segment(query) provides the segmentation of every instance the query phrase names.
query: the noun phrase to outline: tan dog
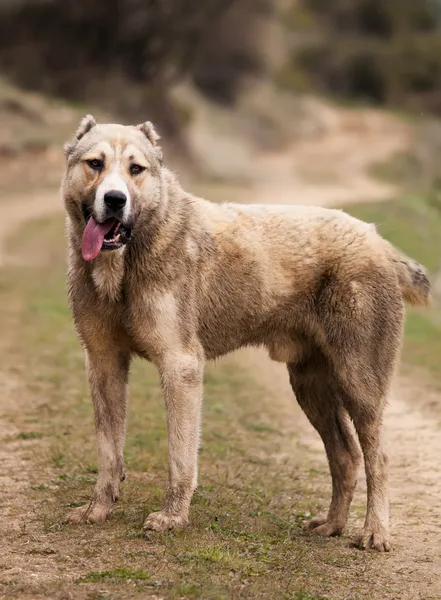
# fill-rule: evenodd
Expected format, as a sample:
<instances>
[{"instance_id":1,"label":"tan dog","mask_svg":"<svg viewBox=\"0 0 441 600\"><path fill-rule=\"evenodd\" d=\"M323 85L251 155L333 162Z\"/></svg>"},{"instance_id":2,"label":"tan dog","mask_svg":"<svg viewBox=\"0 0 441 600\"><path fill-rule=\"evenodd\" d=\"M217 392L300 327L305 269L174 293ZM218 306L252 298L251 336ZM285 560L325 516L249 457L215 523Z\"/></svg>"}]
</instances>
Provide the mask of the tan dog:
<instances>
[{"instance_id":1,"label":"tan dog","mask_svg":"<svg viewBox=\"0 0 441 600\"><path fill-rule=\"evenodd\" d=\"M334 487L328 515L314 520L308 526L321 536L341 535L347 520L361 457L350 423L352 419L364 454L368 494L366 520L359 541L360 547L390 550L387 460L380 443L382 414L400 348L404 315L403 298L414 304L427 304L430 286L423 268L401 255L377 234L374 227L339 211L313 207L213 204L184 192L173 174L163 165L157 135L149 122L134 128L113 124L97 125L92 116L84 117L73 141L66 145L67 166L62 189L66 209L69 244L68 292L76 327L86 351L86 363L95 412L99 473L91 504L71 512L68 519L72 523L104 521L111 511L124 476L123 454L127 389L131 357L136 354L154 362L161 376L167 411L169 454L169 476L164 509L147 517L146 529L162 530L187 524L192 495L197 483L197 468L204 362L247 345L266 345L272 359L286 363L297 400L324 441Z\"/></svg>"}]
</instances>

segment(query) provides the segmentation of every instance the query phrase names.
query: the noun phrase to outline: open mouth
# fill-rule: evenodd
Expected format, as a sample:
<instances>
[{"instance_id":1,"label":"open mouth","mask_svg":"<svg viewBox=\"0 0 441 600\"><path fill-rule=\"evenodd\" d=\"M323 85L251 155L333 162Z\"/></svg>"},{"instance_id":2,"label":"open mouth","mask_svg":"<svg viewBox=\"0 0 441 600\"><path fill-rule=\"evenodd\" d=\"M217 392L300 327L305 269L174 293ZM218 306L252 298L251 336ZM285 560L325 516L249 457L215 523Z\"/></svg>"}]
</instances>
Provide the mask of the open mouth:
<instances>
[{"instance_id":1,"label":"open mouth","mask_svg":"<svg viewBox=\"0 0 441 600\"><path fill-rule=\"evenodd\" d=\"M104 239L102 245L101 250L110 250L117 249L128 242L131 234L131 230L123 225L119 220L113 219L114 222L109 231L104 235ZM108 221L105 222L107 225Z\"/></svg>"},{"instance_id":2,"label":"open mouth","mask_svg":"<svg viewBox=\"0 0 441 600\"><path fill-rule=\"evenodd\" d=\"M82 244L82 252L83 258L87 261L95 259L101 251L117 250L128 242L131 237L131 228L124 225L116 218L108 219L102 223L98 223L89 211L85 211L86 226L83 233Z\"/></svg>"}]
</instances>

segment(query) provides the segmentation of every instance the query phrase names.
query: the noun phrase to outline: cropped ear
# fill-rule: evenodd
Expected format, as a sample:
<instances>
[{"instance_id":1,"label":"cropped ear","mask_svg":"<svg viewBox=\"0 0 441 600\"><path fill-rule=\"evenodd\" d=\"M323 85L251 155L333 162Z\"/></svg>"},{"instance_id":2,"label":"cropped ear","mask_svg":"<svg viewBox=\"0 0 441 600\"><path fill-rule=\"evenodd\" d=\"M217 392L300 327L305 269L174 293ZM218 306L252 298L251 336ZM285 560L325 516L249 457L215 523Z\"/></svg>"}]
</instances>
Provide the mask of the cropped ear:
<instances>
[{"instance_id":1,"label":"cropped ear","mask_svg":"<svg viewBox=\"0 0 441 600\"><path fill-rule=\"evenodd\" d=\"M143 133L154 147L158 146L157 142L159 141L160 137L156 131L151 121L147 121L143 123L136 126Z\"/></svg>"},{"instance_id":2,"label":"cropped ear","mask_svg":"<svg viewBox=\"0 0 441 600\"><path fill-rule=\"evenodd\" d=\"M65 155L67 156L71 153L77 142L97 124L95 119L92 115L88 114L82 119L76 131L74 139L71 141L66 143L64 146Z\"/></svg>"}]
</instances>

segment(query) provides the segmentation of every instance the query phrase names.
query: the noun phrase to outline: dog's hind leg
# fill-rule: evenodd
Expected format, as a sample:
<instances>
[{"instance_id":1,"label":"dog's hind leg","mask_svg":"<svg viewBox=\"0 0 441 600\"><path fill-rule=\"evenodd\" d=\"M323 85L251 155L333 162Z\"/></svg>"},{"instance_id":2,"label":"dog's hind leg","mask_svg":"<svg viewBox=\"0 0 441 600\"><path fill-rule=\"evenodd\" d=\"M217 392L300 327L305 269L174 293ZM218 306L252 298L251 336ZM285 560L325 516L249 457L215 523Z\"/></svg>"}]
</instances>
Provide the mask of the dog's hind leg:
<instances>
[{"instance_id":1,"label":"dog's hind leg","mask_svg":"<svg viewBox=\"0 0 441 600\"><path fill-rule=\"evenodd\" d=\"M389 531L388 466L388 457L383 451L381 445L381 432L383 409L386 402L386 396L379 397L375 404L371 401L372 395L370 390L366 390L365 394L359 394L356 398L347 400L346 405L354 422L363 452L364 457L367 487L367 511L363 530L357 541L357 545L362 549L373 549L381 551L389 551L391 547Z\"/></svg>"},{"instance_id":2,"label":"dog's hind leg","mask_svg":"<svg viewBox=\"0 0 441 600\"><path fill-rule=\"evenodd\" d=\"M356 322L357 328L348 320L338 322L334 317L340 338L335 345L334 361L338 366L338 379L343 391L343 403L355 426L363 453L367 486L367 508L364 526L361 534L357 541L360 549L374 549L378 551L389 551L391 547L389 528L388 459L382 448L381 441L381 430L384 410L399 351L402 327L403 309L401 298L392 289L388 296L378 298L373 311L363 321Z\"/></svg>"},{"instance_id":3,"label":"dog's hind leg","mask_svg":"<svg viewBox=\"0 0 441 600\"><path fill-rule=\"evenodd\" d=\"M332 499L327 515L311 520L308 524L308 528L317 534L324 536L340 535L344 529L348 518L350 506L356 485L357 473L361 460L361 454L350 424L348 415L343 405L340 395L332 378L330 368L321 354L318 350L302 365L288 364L290 382L298 402L311 423L320 435L324 443L332 478Z\"/></svg>"},{"instance_id":4,"label":"dog's hind leg","mask_svg":"<svg viewBox=\"0 0 441 600\"><path fill-rule=\"evenodd\" d=\"M334 383L341 391L341 403L354 423L363 453L367 484L367 509L364 527L358 541L358 546L363 549L390 551L388 481L388 460L381 447L381 430L384 408L397 361L403 332L404 309L402 297L403 293L395 272L391 270L390 264L380 259L377 265L373 248L369 253L362 270L352 260L339 272L330 273L321 283L315 303L319 325L328 361L333 365Z\"/></svg>"},{"instance_id":5,"label":"dog's hind leg","mask_svg":"<svg viewBox=\"0 0 441 600\"><path fill-rule=\"evenodd\" d=\"M97 442L98 478L90 505L73 510L67 517L68 522L74 524L87 522L96 523L105 521L112 509L114 502L118 499L120 483L124 478L124 463L123 454L125 431L126 409L130 354L116 345L110 344L103 350L102 346L98 352L90 348L86 355L86 365L94 409Z\"/></svg>"},{"instance_id":6,"label":"dog's hind leg","mask_svg":"<svg viewBox=\"0 0 441 600\"><path fill-rule=\"evenodd\" d=\"M203 378L203 369L204 365L202 349L188 351L182 350L162 357L158 362L164 392L167 415L169 476L164 508L160 512L152 513L147 517L144 525L145 529L160 531L186 525L188 521L189 509L192 496L197 484L197 457L199 445L200 429L200 415L202 404Z\"/></svg>"}]
</instances>

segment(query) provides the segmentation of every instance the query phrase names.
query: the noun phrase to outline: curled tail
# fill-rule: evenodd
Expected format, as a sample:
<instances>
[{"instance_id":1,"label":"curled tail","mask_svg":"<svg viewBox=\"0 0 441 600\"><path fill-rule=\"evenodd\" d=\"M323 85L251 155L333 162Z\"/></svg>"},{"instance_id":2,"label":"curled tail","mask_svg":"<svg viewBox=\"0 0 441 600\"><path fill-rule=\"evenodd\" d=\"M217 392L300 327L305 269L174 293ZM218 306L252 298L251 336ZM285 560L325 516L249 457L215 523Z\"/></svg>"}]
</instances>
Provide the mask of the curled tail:
<instances>
[{"instance_id":1,"label":"curled tail","mask_svg":"<svg viewBox=\"0 0 441 600\"><path fill-rule=\"evenodd\" d=\"M430 301L430 295L431 285L425 268L416 261L407 257L399 252L392 246L388 244L391 251L391 255L402 291L404 299L412 305L417 306L427 306Z\"/></svg>"}]
</instances>

